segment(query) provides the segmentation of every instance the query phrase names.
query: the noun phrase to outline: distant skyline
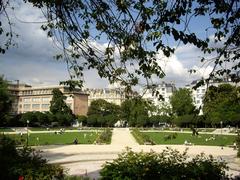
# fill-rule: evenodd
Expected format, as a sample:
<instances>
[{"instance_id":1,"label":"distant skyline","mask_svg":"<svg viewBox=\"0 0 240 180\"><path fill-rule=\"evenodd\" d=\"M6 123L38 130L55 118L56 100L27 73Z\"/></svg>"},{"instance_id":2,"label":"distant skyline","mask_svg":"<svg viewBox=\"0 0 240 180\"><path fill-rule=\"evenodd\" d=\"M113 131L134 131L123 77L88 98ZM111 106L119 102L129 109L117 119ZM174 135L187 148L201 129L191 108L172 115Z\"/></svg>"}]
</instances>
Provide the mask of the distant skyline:
<instances>
[{"instance_id":1,"label":"distant skyline","mask_svg":"<svg viewBox=\"0 0 240 180\"><path fill-rule=\"evenodd\" d=\"M13 31L19 35L19 37L14 39L18 47L12 47L4 54L0 54L0 74L4 75L6 79L13 81L18 80L21 82L33 85L44 85L57 84L61 81L69 79L69 76L66 63L61 61L58 61L53 58L60 50L56 47L51 39L47 37L46 32L40 29L41 23L35 23L38 22L42 22L46 19L42 16L42 12L37 8L33 8L30 4L20 3L15 5L16 6L14 12L9 9L11 20L14 24ZM191 45L180 45L177 49L174 55L169 58L164 58L159 55L159 63L165 72L167 77L158 80L159 82L163 81L168 82L174 82L177 87L182 87L192 82L192 81L208 75L212 68L211 66L203 67L198 58L203 55L200 50ZM84 78L86 87L93 88L103 88L108 86L108 80L100 78L95 70L88 71L85 71ZM199 70L196 74L190 76L188 70L192 68ZM204 32L196 32L199 34L204 34ZM196 24L192 24L192 26L196 26Z\"/></svg>"}]
</instances>

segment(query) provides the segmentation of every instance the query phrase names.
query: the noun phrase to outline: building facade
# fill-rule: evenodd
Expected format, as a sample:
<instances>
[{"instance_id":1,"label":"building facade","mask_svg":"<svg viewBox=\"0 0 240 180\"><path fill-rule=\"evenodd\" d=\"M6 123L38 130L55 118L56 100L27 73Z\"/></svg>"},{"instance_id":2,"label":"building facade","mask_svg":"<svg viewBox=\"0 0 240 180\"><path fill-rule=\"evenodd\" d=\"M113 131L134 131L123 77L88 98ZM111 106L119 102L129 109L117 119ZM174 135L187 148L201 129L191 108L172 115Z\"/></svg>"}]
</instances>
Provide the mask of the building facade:
<instances>
[{"instance_id":1,"label":"building facade","mask_svg":"<svg viewBox=\"0 0 240 180\"><path fill-rule=\"evenodd\" d=\"M237 84L232 82L230 79L229 79L226 78L221 81L213 81L215 80L210 81L208 85L206 84L205 84L201 86L196 89L192 88L201 80L196 80L194 81L190 84L185 86L186 88L191 90L192 92L192 94L193 102L196 107L196 108L200 109L200 116L203 113L202 110L204 98L206 92L208 87L211 86L215 86L217 87L222 84L230 84L234 86L238 86L240 85L238 82Z\"/></svg>"},{"instance_id":2,"label":"building facade","mask_svg":"<svg viewBox=\"0 0 240 180\"><path fill-rule=\"evenodd\" d=\"M63 86L59 86L37 87L33 87L29 85L25 84L19 84L21 83L13 84L9 83L8 89L14 98L14 102L12 106L12 114L16 114L35 111L44 112L45 112L49 111L50 107L50 102L52 99L52 90L55 89L59 89L63 94L63 95L67 97L66 102L66 103L72 110L75 115L86 115L88 110L88 94L84 93L79 89L75 90L71 93L68 88Z\"/></svg>"},{"instance_id":3,"label":"building facade","mask_svg":"<svg viewBox=\"0 0 240 180\"><path fill-rule=\"evenodd\" d=\"M155 90L159 92L159 93L163 98L163 100L159 100L159 98L155 96L153 96L153 90L151 89L143 90L143 99L146 99L152 101L154 105L160 107L158 108L167 107L171 107L170 100L170 98L175 90L176 90L175 84L173 83L167 83L163 81L157 86Z\"/></svg>"},{"instance_id":4,"label":"building facade","mask_svg":"<svg viewBox=\"0 0 240 180\"><path fill-rule=\"evenodd\" d=\"M84 92L88 94L89 94L88 101L88 106L90 106L91 102L98 99L103 99L110 103L113 103L117 105L121 105L121 104L126 98L124 90L120 88L105 88L103 89L85 89Z\"/></svg>"}]
</instances>

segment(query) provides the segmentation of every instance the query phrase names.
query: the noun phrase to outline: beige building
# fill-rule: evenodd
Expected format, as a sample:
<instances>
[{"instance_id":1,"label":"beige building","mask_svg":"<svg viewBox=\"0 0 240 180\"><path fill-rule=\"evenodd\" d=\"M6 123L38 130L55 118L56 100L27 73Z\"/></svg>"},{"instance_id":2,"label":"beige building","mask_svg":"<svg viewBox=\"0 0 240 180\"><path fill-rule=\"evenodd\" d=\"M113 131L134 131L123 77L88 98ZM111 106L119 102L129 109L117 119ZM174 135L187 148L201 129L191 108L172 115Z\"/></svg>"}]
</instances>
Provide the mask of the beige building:
<instances>
[{"instance_id":1,"label":"beige building","mask_svg":"<svg viewBox=\"0 0 240 180\"><path fill-rule=\"evenodd\" d=\"M88 106L90 106L91 102L98 99L103 99L110 103L113 103L117 105L121 105L121 104L126 98L124 90L120 88L105 88L103 89L85 89L84 92L88 94L89 94L88 101Z\"/></svg>"},{"instance_id":2,"label":"beige building","mask_svg":"<svg viewBox=\"0 0 240 180\"><path fill-rule=\"evenodd\" d=\"M25 84L11 84L10 82L9 86L9 90L11 93L15 98L13 105L12 112L13 114L17 114L22 113L34 111L45 112L49 111L50 107L50 102L52 99L52 90L54 89L58 89L67 97L66 102L67 104L72 110L75 115L86 115L88 110L88 94L84 93L79 89L70 92L68 88L63 86L57 86L37 87L33 87L29 85Z\"/></svg>"}]
</instances>

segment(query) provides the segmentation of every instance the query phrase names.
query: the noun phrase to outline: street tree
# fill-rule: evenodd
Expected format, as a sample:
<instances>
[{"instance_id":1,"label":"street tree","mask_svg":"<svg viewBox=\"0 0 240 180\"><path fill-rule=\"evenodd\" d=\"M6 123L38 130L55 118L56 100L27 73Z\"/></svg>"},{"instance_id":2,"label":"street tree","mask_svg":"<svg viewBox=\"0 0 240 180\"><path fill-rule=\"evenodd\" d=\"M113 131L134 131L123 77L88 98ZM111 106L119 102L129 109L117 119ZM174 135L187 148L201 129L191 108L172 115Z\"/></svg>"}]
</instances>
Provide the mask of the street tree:
<instances>
[{"instance_id":1,"label":"street tree","mask_svg":"<svg viewBox=\"0 0 240 180\"><path fill-rule=\"evenodd\" d=\"M13 99L10 94L8 90L8 85L6 80L1 76L0 77L0 126L3 126L7 124L8 114L9 116L9 111L11 110Z\"/></svg>"},{"instance_id":2,"label":"street tree","mask_svg":"<svg viewBox=\"0 0 240 180\"><path fill-rule=\"evenodd\" d=\"M226 126L226 124L231 125L240 125L240 88L238 87L233 86L229 84L222 84L217 87L215 86L210 86L206 93L204 100L203 112L209 122L210 122L214 125L220 125L221 120Z\"/></svg>"}]
</instances>

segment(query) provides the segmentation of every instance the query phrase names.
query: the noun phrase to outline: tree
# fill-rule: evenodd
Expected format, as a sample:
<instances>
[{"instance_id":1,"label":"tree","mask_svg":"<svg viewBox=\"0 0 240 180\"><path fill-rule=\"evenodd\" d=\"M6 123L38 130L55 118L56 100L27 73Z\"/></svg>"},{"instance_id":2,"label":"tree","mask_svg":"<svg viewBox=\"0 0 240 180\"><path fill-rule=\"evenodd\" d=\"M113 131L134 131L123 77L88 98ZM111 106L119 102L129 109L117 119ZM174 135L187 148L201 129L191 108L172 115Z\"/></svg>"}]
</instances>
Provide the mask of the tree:
<instances>
[{"instance_id":1,"label":"tree","mask_svg":"<svg viewBox=\"0 0 240 180\"><path fill-rule=\"evenodd\" d=\"M187 126L190 124L195 124L196 118L196 114L197 116L198 112L193 104L193 102L192 95L190 90L185 88L180 88L179 90L175 91L170 99L170 102L172 106L172 112L177 116L174 121L177 125L182 126Z\"/></svg>"},{"instance_id":2,"label":"tree","mask_svg":"<svg viewBox=\"0 0 240 180\"><path fill-rule=\"evenodd\" d=\"M180 88L180 89L174 92L173 93L172 97L170 98L170 102L172 106L172 111L178 116L180 116L188 114L193 114L195 110L195 106L193 105L193 101L191 91L185 88Z\"/></svg>"},{"instance_id":3,"label":"tree","mask_svg":"<svg viewBox=\"0 0 240 180\"><path fill-rule=\"evenodd\" d=\"M149 117L149 122L151 127L152 126L154 125L155 127L159 126L159 123L172 123L172 118L170 116L166 115L153 115Z\"/></svg>"},{"instance_id":4,"label":"tree","mask_svg":"<svg viewBox=\"0 0 240 180\"><path fill-rule=\"evenodd\" d=\"M58 165L48 164L46 160L42 158L38 152L28 147L18 148L16 148L16 143L11 139L10 138L3 135L0 135L0 166L2 173L0 173L0 179L21 179L18 177L22 176L25 179L34 179L38 180L45 179L63 179L63 168Z\"/></svg>"},{"instance_id":5,"label":"tree","mask_svg":"<svg viewBox=\"0 0 240 180\"><path fill-rule=\"evenodd\" d=\"M0 126L3 126L7 124L8 115L10 110L11 110L12 104L13 99L12 98L8 90L8 86L7 81L4 80L2 76L0 76Z\"/></svg>"},{"instance_id":6,"label":"tree","mask_svg":"<svg viewBox=\"0 0 240 180\"><path fill-rule=\"evenodd\" d=\"M204 100L203 112L206 117L207 117L208 121L212 123L214 125L219 125L221 121L225 124L236 125L240 125L240 99L239 95L240 93L240 89L239 87L235 87L229 84L222 84L217 87L214 86L210 86L206 93Z\"/></svg>"},{"instance_id":7,"label":"tree","mask_svg":"<svg viewBox=\"0 0 240 180\"><path fill-rule=\"evenodd\" d=\"M78 115L80 116L77 116L78 123L82 123L82 126L85 126L87 123L87 116L82 115Z\"/></svg>"},{"instance_id":8,"label":"tree","mask_svg":"<svg viewBox=\"0 0 240 180\"><path fill-rule=\"evenodd\" d=\"M125 100L121 105L122 113L122 119L128 122L129 126L135 126L142 127L148 125L149 116L149 112L150 114L152 110L152 104L149 102L139 97L135 97L137 98L129 99Z\"/></svg>"},{"instance_id":9,"label":"tree","mask_svg":"<svg viewBox=\"0 0 240 180\"><path fill-rule=\"evenodd\" d=\"M222 63L234 62L239 56L239 20L238 11L240 2L235 0L207 1L190 0L186 1L135 1L131 0L121 1L114 1L96 0L88 2L82 1L41 1L27 0L38 8L47 8L46 15L49 23L42 26L42 29L48 31L48 35L62 42L66 57L71 61L71 68L75 71L75 75L82 75L84 68L96 68L101 76L109 79L110 82L118 80L122 81L123 85L137 85L141 76L148 81L154 74L161 79L165 74L162 69L158 64L156 56L159 50L167 57L174 53L175 47L164 40L165 36L170 36L172 40L185 44L191 44L197 47L205 54L217 54L213 60L215 65L210 77L217 75L229 74L234 79L239 80L236 74L236 70L239 70L239 62L235 62L228 69L222 68L218 69ZM202 37L195 33L191 32L189 23L201 16L205 16L210 22L210 27L203 27L202 31L209 33L214 36L214 40L210 41L209 36ZM101 49L95 46L92 40L102 39L103 34L108 40L108 47ZM132 70L137 63L137 69ZM56 57L63 57L62 54ZM148 47L153 45L153 49ZM201 61L207 61L205 58ZM119 56L115 55L119 52Z\"/></svg>"},{"instance_id":10,"label":"tree","mask_svg":"<svg viewBox=\"0 0 240 180\"><path fill-rule=\"evenodd\" d=\"M92 125L94 124L100 126L112 126L119 120L120 112L120 108L118 105L111 103L108 102L102 99L100 99L92 101L88 110L88 118L90 122L88 122Z\"/></svg>"},{"instance_id":11,"label":"tree","mask_svg":"<svg viewBox=\"0 0 240 180\"><path fill-rule=\"evenodd\" d=\"M72 114L72 110L70 108L66 103L65 101L67 97L63 95L63 93L58 89L53 89L52 94L53 92L53 96L51 101L50 102L50 112L54 114L60 113L67 114Z\"/></svg>"},{"instance_id":12,"label":"tree","mask_svg":"<svg viewBox=\"0 0 240 180\"><path fill-rule=\"evenodd\" d=\"M127 90L136 85L144 78L148 87L157 83L149 80L154 77L162 78L165 74L156 57L159 52L168 57L175 52L176 44L190 44L198 48L205 54L200 60L208 64L212 63L213 69L207 81L215 76L221 76L228 74L234 81L239 82L239 69L240 65L239 58L240 53L239 48L239 34L240 30L239 21L239 10L240 2L235 0L222 0L218 1L212 0L207 1L193 0L189 0L177 1L173 0L165 1L148 0L144 1L128 0L120 1L95 0L89 1L64 1L26 0L25 2L32 3L34 7L42 8L45 13L47 19L47 23L42 25L42 29L47 31L48 35L62 44L65 53L56 56L57 59L64 58L68 63L69 67L73 73L70 78L82 77L84 70L93 68L97 69L100 76L106 78L111 82L117 81L121 81L123 86L126 86ZM197 22L201 17L210 22L209 27L202 27L202 32L206 32L204 37L192 31L191 22L193 21ZM0 2L0 15L7 18L6 6L7 8L9 0ZM107 41L107 47L101 49L95 42ZM12 31L3 33L2 26L0 22L0 32L5 36L13 36ZM211 54L215 58L208 59L205 57ZM164 39L169 39L175 43L170 44L168 40ZM223 62L230 66L222 66ZM204 81L200 81L197 85L201 85ZM6 51L0 49L0 53Z\"/></svg>"}]
</instances>

